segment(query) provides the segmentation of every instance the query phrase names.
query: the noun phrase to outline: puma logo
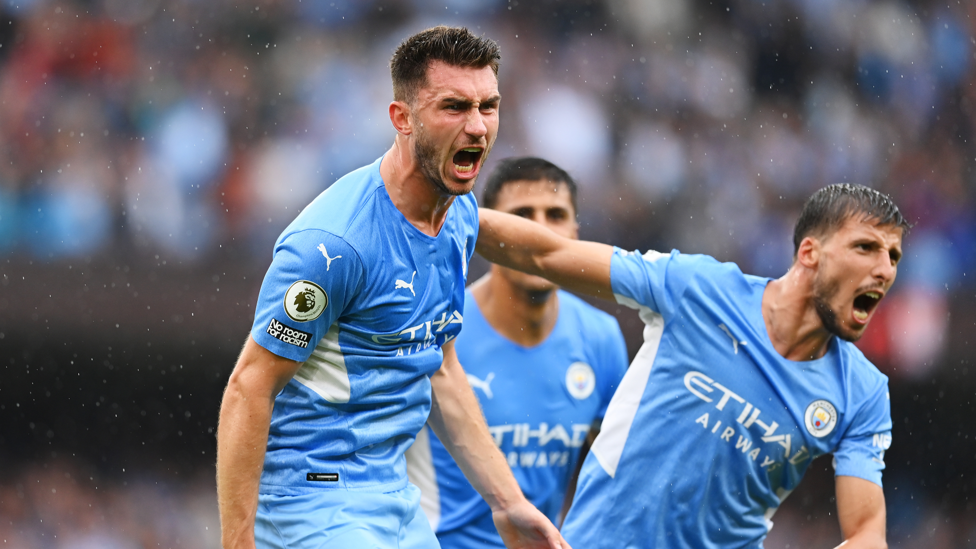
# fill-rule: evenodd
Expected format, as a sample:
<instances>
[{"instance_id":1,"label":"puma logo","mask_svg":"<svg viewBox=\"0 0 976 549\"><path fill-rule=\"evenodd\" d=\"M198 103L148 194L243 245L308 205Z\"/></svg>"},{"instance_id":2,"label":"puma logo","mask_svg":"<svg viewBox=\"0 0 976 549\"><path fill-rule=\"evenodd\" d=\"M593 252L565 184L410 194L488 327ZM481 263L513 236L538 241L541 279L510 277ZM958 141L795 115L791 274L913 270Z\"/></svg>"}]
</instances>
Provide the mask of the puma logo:
<instances>
[{"instance_id":1,"label":"puma logo","mask_svg":"<svg viewBox=\"0 0 976 549\"><path fill-rule=\"evenodd\" d=\"M317 248L323 255L327 260L327 271L330 269L331 263L333 260L341 258L343 256L339 255L330 258L323 243L320 243Z\"/></svg>"},{"instance_id":2,"label":"puma logo","mask_svg":"<svg viewBox=\"0 0 976 549\"><path fill-rule=\"evenodd\" d=\"M494 372L489 372L484 381L471 374L466 374L467 379L471 387L481 389L486 396L490 399L494 398L491 390L490 385L495 376Z\"/></svg>"},{"instance_id":3,"label":"puma logo","mask_svg":"<svg viewBox=\"0 0 976 549\"><path fill-rule=\"evenodd\" d=\"M415 270L412 275L410 283L404 281L399 279L395 281L395 289L405 289L403 288L409 289L414 296L416 296L414 289L413 283L416 272Z\"/></svg>"},{"instance_id":4,"label":"puma logo","mask_svg":"<svg viewBox=\"0 0 976 549\"><path fill-rule=\"evenodd\" d=\"M718 327L722 330L729 336L732 341L733 346L734 354L738 354L738 347L740 344L744 346L748 343L745 341L739 341L731 332L727 326L723 324L719 324Z\"/></svg>"}]
</instances>

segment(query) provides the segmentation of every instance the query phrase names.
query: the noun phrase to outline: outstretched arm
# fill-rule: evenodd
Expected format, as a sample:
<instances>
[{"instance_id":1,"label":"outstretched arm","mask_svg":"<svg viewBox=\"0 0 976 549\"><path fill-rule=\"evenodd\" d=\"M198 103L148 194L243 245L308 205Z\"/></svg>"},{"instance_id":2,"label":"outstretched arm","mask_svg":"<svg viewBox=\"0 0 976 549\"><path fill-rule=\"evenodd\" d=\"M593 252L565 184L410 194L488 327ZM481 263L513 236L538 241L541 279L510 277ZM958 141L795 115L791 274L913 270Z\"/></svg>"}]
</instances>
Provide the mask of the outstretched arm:
<instances>
[{"instance_id":1,"label":"outstretched arm","mask_svg":"<svg viewBox=\"0 0 976 549\"><path fill-rule=\"evenodd\" d=\"M879 485L857 477L840 475L836 477L835 483L839 522L845 541L837 548L850 549L872 548L883 549L887 548L886 537L886 509L883 491Z\"/></svg>"},{"instance_id":2,"label":"outstretched arm","mask_svg":"<svg viewBox=\"0 0 976 549\"><path fill-rule=\"evenodd\" d=\"M451 341L443 346L444 358L441 368L431 377L432 405L428 422L474 487L481 494L492 509L494 522L506 546L512 549L560 549L569 547L551 522L524 497L504 457L495 444L489 432L477 400L468 383Z\"/></svg>"},{"instance_id":3,"label":"outstretched arm","mask_svg":"<svg viewBox=\"0 0 976 549\"><path fill-rule=\"evenodd\" d=\"M217 492L223 548L254 548L254 523L258 500L259 482L267 445L270 422L275 397L300 367L300 363L279 357L259 345L249 337L231 375L221 403L217 436Z\"/></svg>"},{"instance_id":4,"label":"outstretched arm","mask_svg":"<svg viewBox=\"0 0 976 549\"><path fill-rule=\"evenodd\" d=\"M610 264L613 248L605 244L576 240L560 236L541 225L517 216L488 209L480 208L479 213L480 225L476 251L491 262L527 273L542 276L561 286L574 291L610 300L614 299L610 282Z\"/></svg>"}]
</instances>

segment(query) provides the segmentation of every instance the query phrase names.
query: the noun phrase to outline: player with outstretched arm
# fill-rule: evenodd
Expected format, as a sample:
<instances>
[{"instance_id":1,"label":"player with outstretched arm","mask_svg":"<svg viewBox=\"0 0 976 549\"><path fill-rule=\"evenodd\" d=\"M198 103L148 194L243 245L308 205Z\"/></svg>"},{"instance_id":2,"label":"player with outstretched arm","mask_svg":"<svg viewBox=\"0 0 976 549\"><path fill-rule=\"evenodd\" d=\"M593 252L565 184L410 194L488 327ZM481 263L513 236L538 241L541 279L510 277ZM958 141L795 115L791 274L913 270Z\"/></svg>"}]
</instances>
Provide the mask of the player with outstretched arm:
<instances>
[{"instance_id":1,"label":"player with outstretched arm","mask_svg":"<svg viewBox=\"0 0 976 549\"><path fill-rule=\"evenodd\" d=\"M837 184L820 189L807 201L794 230L794 261L789 271L778 280L746 275L735 265L704 256L650 251L644 254L562 237L543 227L503 213L482 209L477 251L493 262L545 277L562 286L636 308L645 324L644 342L610 404L602 428L584 464L574 502L561 531L568 542L589 549L633 547L678 548L761 547L776 509L800 481L813 458L833 453L838 515L846 549L886 547L885 501L881 483L884 453L892 441L887 379L852 345L865 331L877 306L895 281L903 237L910 226L890 198L864 186Z\"/></svg>"},{"instance_id":2,"label":"player with outstretched arm","mask_svg":"<svg viewBox=\"0 0 976 549\"><path fill-rule=\"evenodd\" d=\"M221 404L218 433L217 486L224 547L355 548L438 548L438 543L419 507L419 489L408 483L403 453L428 421L493 510L493 518L509 547L567 548L556 528L524 498L503 457L495 446L456 355L453 341L462 326L465 273L477 233L477 207L470 192L497 134L499 100L497 72L500 57L497 45L462 28L436 27L411 36L399 46L391 62L394 96L388 112L397 134L391 149L376 162L342 177L304 209L279 238L260 293L251 334L232 373Z\"/></svg>"}]
</instances>

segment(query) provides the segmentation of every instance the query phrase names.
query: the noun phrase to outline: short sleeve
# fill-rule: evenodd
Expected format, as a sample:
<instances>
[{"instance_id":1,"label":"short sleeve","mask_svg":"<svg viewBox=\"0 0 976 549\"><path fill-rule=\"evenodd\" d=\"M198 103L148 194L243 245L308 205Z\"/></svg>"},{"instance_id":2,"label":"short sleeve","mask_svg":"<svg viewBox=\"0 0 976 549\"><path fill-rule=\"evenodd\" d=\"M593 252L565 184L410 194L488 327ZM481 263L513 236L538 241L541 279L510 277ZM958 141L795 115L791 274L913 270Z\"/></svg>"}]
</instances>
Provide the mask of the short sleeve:
<instances>
[{"instance_id":1,"label":"short sleeve","mask_svg":"<svg viewBox=\"0 0 976 549\"><path fill-rule=\"evenodd\" d=\"M887 386L885 383L861 409L855 418L854 422L845 434L834 454L835 475L852 476L860 478L882 485L882 471L885 467L884 458L885 451L890 447L892 423L890 417L890 401Z\"/></svg>"},{"instance_id":2,"label":"short sleeve","mask_svg":"<svg viewBox=\"0 0 976 549\"><path fill-rule=\"evenodd\" d=\"M611 286L618 303L636 309L647 308L662 315L666 320L670 318L680 300L678 299L686 287L697 266L703 256L686 256L675 250L668 254L651 250L643 254L615 248L611 261Z\"/></svg>"},{"instance_id":3,"label":"short sleeve","mask_svg":"<svg viewBox=\"0 0 976 549\"><path fill-rule=\"evenodd\" d=\"M273 259L261 287L251 332L252 338L260 345L278 356L303 362L310 356L316 345L361 289L364 270L362 262L355 250L339 237L320 230L306 230L287 235L276 246Z\"/></svg>"},{"instance_id":4,"label":"short sleeve","mask_svg":"<svg viewBox=\"0 0 976 549\"><path fill-rule=\"evenodd\" d=\"M628 366L628 358L625 341L616 319L609 317L604 335L599 357L599 365L601 384L601 403L596 417L602 419L606 413L607 407L614 393L619 386Z\"/></svg>"}]
</instances>

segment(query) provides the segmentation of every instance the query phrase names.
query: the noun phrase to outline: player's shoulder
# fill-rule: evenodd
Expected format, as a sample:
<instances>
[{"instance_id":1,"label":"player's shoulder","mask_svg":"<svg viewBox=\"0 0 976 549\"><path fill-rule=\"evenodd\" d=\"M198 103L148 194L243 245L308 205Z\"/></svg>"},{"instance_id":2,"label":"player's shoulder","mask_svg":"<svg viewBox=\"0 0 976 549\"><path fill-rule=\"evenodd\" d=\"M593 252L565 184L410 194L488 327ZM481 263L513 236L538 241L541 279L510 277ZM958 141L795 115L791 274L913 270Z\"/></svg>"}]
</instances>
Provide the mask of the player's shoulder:
<instances>
[{"instance_id":1,"label":"player's shoulder","mask_svg":"<svg viewBox=\"0 0 976 549\"><path fill-rule=\"evenodd\" d=\"M714 276L743 275L737 264L730 262L723 262L708 254L695 254L683 253L677 249L673 249L669 252L663 252L651 250L642 253L638 250L629 251L618 248L617 253L623 260L636 261L646 264L658 265L669 270L678 270L687 275L700 276Z\"/></svg>"},{"instance_id":2,"label":"player's shoulder","mask_svg":"<svg viewBox=\"0 0 976 549\"><path fill-rule=\"evenodd\" d=\"M372 224L382 221L387 216L375 215L380 193L385 189L379 170L380 160L353 171L339 179L315 198L295 219L284 232L282 236L309 229L321 229L343 238L350 242L355 240L356 235L370 232L361 230L361 224Z\"/></svg>"},{"instance_id":3,"label":"player's shoulder","mask_svg":"<svg viewBox=\"0 0 976 549\"><path fill-rule=\"evenodd\" d=\"M689 287L710 288L725 292L731 290L746 290L752 285L758 282L759 278L744 273L736 262L722 261L712 256L704 254L684 254L677 250L673 250L670 255L670 260L669 268L673 274L685 278Z\"/></svg>"},{"instance_id":4,"label":"player's shoulder","mask_svg":"<svg viewBox=\"0 0 976 549\"><path fill-rule=\"evenodd\" d=\"M887 391L888 377L883 373L852 343L835 337L842 365L842 369L852 390L864 393L871 393L881 390Z\"/></svg>"}]
</instances>

